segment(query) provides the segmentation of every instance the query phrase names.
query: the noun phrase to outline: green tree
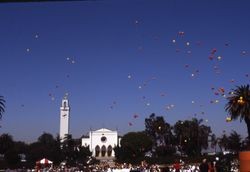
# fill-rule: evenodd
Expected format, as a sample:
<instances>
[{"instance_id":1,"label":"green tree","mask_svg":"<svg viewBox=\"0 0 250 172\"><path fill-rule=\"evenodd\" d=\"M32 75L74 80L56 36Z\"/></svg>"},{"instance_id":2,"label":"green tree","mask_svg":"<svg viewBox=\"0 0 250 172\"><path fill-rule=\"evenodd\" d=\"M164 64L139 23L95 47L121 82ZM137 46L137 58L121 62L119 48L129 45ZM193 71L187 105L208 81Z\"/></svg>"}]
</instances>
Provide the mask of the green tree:
<instances>
[{"instance_id":1,"label":"green tree","mask_svg":"<svg viewBox=\"0 0 250 172\"><path fill-rule=\"evenodd\" d=\"M231 119L235 120L239 118L241 122L244 118L244 120L247 126L248 136L249 141L250 139L250 92L249 85L241 85L243 86L238 86L234 89L233 90L231 96L227 97L228 101L226 105L225 104L225 109L229 114L231 117Z\"/></svg>"},{"instance_id":2,"label":"green tree","mask_svg":"<svg viewBox=\"0 0 250 172\"><path fill-rule=\"evenodd\" d=\"M44 132L41 136L38 137L38 142L45 146L48 146L49 147L54 145L55 144L55 140L52 134Z\"/></svg>"},{"instance_id":3,"label":"green tree","mask_svg":"<svg viewBox=\"0 0 250 172\"><path fill-rule=\"evenodd\" d=\"M162 116L156 116L154 113L150 115L150 117L145 119L145 131L148 136L151 137L153 144L153 149L155 149L160 146L164 146L172 144L173 140L172 128L171 128L170 124L167 123Z\"/></svg>"},{"instance_id":4,"label":"green tree","mask_svg":"<svg viewBox=\"0 0 250 172\"><path fill-rule=\"evenodd\" d=\"M9 168L17 168L18 166L19 163L20 165L20 157L18 151L14 148L12 148L8 150L5 154L5 159L7 163Z\"/></svg>"},{"instance_id":5,"label":"green tree","mask_svg":"<svg viewBox=\"0 0 250 172\"><path fill-rule=\"evenodd\" d=\"M89 146L85 147L81 146L78 146L78 150L77 148L76 152L77 150L76 155L77 153L76 159L77 165L81 164L82 163L84 165L86 165L88 160L89 160L89 156L90 158L92 154L89 149Z\"/></svg>"},{"instance_id":6,"label":"green tree","mask_svg":"<svg viewBox=\"0 0 250 172\"><path fill-rule=\"evenodd\" d=\"M14 146L14 151L16 151L17 152L19 161L17 165L18 165L19 168L21 168L28 165L29 163L27 161L23 161L21 160L26 160L26 156L28 153L28 144L24 143L26 142L19 141L15 141Z\"/></svg>"},{"instance_id":7,"label":"green tree","mask_svg":"<svg viewBox=\"0 0 250 172\"><path fill-rule=\"evenodd\" d=\"M4 161L6 165L6 167L12 168L16 168L20 167L25 164L21 164L20 154L24 154L27 153L27 145L23 142L15 142L13 139L11 135L7 134L2 134L0 137L0 154L4 154ZM4 165L3 169L5 167Z\"/></svg>"},{"instance_id":8,"label":"green tree","mask_svg":"<svg viewBox=\"0 0 250 172\"><path fill-rule=\"evenodd\" d=\"M8 134L5 133L1 135L0 138L0 154L4 154L10 149L13 147L14 147L14 142L12 136Z\"/></svg>"},{"instance_id":9,"label":"green tree","mask_svg":"<svg viewBox=\"0 0 250 172\"><path fill-rule=\"evenodd\" d=\"M241 135L239 135L236 131L232 131L228 138L228 149L233 152L237 153L238 152L241 150L242 145L241 141L242 141Z\"/></svg>"},{"instance_id":10,"label":"green tree","mask_svg":"<svg viewBox=\"0 0 250 172\"><path fill-rule=\"evenodd\" d=\"M61 155L60 148L60 144L58 144L57 140L52 137L54 136L49 133L43 133L42 135L38 137L37 142L35 142L29 145L29 147L27 157L27 161L31 163L35 164L36 161L41 159L43 158L47 158L55 163L57 163L61 161Z\"/></svg>"},{"instance_id":11,"label":"green tree","mask_svg":"<svg viewBox=\"0 0 250 172\"><path fill-rule=\"evenodd\" d=\"M145 158L145 153L152 149L152 141L150 137L144 132L129 132L122 137L121 141L121 145L122 146L114 148L117 160L117 161L121 162L125 162L134 164L139 163Z\"/></svg>"},{"instance_id":12,"label":"green tree","mask_svg":"<svg viewBox=\"0 0 250 172\"><path fill-rule=\"evenodd\" d=\"M176 138L176 143L179 144L180 150L181 152L185 152L188 156L198 156L201 154L201 150L203 149L207 149L208 147L208 139L211 132L211 128L210 127L203 124L202 125L203 120L201 119L199 120L195 118L191 119L193 120L177 121L174 127L174 131Z\"/></svg>"},{"instance_id":13,"label":"green tree","mask_svg":"<svg viewBox=\"0 0 250 172\"><path fill-rule=\"evenodd\" d=\"M224 149L224 151L228 150L228 144L229 140L228 142L228 137L224 131L222 136L218 138L218 144L220 148L220 149L222 153Z\"/></svg>"},{"instance_id":14,"label":"green tree","mask_svg":"<svg viewBox=\"0 0 250 172\"><path fill-rule=\"evenodd\" d=\"M153 144L151 152L150 151L151 155L150 161L158 162L167 163L170 158L171 157L175 154L176 150L174 143L174 137L172 131L172 127L169 123L165 122L164 118L161 116L157 116L153 113L149 116L150 117L145 119L145 131L147 135L151 138Z\"/></svg>"},{"instance_id":15,"label":"green tree","mask_svg":"<svg viewBox=\"0 0 250 172\"><path fill-rule=\"evenodd\" d=\"M89 147L82 147L81 144L81 139L74 139L73 140L72 135L67 135L64 139L64 140L61 146L62 156L63 154L63 159L66 160L67 164L73 166L77 166L86 164L87 159L90 155L91 157L91 152L89 151Z\"/></svg>"},{"instance_id":16,"label":"green tree","mask_svg":"<svg viewBox=\"0 0 250 172\"><path fill-rule=\"evenodd\" d=\"M58 146L56 139L55 139L52 134L44 132L38 139L38 145L40 145L41 150L44 150L44 152L40 154L44 156L40 158L47 158L53 161L54 162L56 162L58 158L60 161L60 152L58 152L59 147L58 149L59 144Z\"/></svg>"},{"instance_id":17,"label":"green tree","mask_svg":"<svg viewBox=\"0 0 250 172\"><path fill-rule=\"evenodd\" d=\"M218 144L218 140L215 134L212 134L211 137L210 144L211 142L211 147L214 148L214 152L216 153L217 152L216 148Z\"/></svg>"},{"instance_id":18,"label":"green tree","mask_svg":"<svg viewBox=\"0 0 250 172\"><path fill-rule=\"evenodd\" d=\"M75 160L74 153L75 145L74 141L72 137L72 135L68 134L68 136L67 134L63 140L62 145L61 143L61 148L63 156L63 160L66 160L67 164L72 165L74 164L74 158Z\"/></svg>"},{"instance_id":19,"label":"green tree","mask_svg":"<svg viewBox=\"0 0 250 172\"><path fill-rule=\"evenodd\" d=\"M5 101L3 96L0 96L0 121L2 119L2 115L5 111Z\"/></svg>"}]
</instances>

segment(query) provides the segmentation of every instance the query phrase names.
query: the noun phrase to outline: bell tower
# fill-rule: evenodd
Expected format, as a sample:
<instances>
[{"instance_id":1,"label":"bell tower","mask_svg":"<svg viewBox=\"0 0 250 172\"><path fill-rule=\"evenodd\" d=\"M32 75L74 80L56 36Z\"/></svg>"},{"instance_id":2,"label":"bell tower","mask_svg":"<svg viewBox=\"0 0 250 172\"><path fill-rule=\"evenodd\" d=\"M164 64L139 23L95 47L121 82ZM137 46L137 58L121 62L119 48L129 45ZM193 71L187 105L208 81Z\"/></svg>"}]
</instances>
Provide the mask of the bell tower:
<instances>
[{"instance_id":1,"label":"bell tower","mask_svg":"<svg viewBox=\"0 0 250 172\"><path fill-rule=\"evenodd\" d=\"M66 95L65 95L62 101L62 103L60 109L60 138L61 142L63 142L65 138L69 133L69 119L70 111L69 102Z\"/></svg>"}]
</instances>

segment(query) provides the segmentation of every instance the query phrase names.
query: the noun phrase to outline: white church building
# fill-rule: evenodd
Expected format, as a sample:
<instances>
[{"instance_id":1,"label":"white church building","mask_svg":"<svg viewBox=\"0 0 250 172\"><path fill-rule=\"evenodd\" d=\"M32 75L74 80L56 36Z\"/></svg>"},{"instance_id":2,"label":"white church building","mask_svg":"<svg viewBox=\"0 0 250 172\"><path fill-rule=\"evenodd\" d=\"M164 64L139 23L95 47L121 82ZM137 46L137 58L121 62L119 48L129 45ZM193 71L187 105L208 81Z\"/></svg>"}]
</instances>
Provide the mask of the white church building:
<instances>
[{"instance_id":1,"label":"white church building","mask_svg":"<svg viewBox=\"0 0 250 172\"><path fill-rule=\"evenodd\" d=\"M92 156L100 160L112 160L115 158L115 154L114 149L117 145L120 145L120 139L118 139L118 133L117 131L113 131L105 128L101 128L101 129L93 131L89 131L89 135L88 138L82 138L82 146L87 147L88 145L91 152L92 152ZM70 111L69 100L68 102L67 96L65 96L62 101L60 109L60 129L59 134L60 132L60 139L62 143L66 137L69 133Z\"/></svg>"},{"instance_id":2,"label":"white church building","mask_svg":"<svg viewBox=\"0 0 250 172\"><path fill-rule=\"evenodd\" d=\"M103 160L112 160L115 158L115 154L114 149L116 146L120 144L120 140L118 137L118 133L117 131L113 131L105 128L101 128L101 129L89 132L89 137L87 138L82 138L82 146L86 147L89 146L89 148L92 153L92 157L95 157L96 159Z\"/></svg>"}]
</instances>

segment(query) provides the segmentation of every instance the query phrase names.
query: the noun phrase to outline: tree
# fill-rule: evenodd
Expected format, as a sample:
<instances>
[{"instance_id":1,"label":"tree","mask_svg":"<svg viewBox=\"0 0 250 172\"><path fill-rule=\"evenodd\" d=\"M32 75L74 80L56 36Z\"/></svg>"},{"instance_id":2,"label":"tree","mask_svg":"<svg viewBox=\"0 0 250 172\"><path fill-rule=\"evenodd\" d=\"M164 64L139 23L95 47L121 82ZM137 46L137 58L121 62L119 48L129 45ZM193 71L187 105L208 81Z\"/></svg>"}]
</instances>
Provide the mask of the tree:
<instances>
[{"instance_id":1,"label":"tree","mask_svg":"<svg viewBox=\"0 0 250 172\"><path fill-rule=\"evenodd\" d=\"M16 142L13 140L11 135L7 134L2 134L0 137L0 154L4 154L4 159L5 165L2 165L3 169L4 167L13 168L22 167L21 161L20 154L25 154L27 151L27 145L23 142Z\"/></svg>"},{"instance_id":2,"label":"tree","mask_svg":"<svg viewBox=\"0 0 250 172\"><path fill-rule=\"evenodd\" d=\"M223 132L223 135L219 138L218 139L218 144L220 148L221 152L228 150L228 138L225 132Z\"/></svg>"},{"instance_id":3,"label":"tree","mask_svg":"<svg viewBox=\"0 0 250 172\"><path fill-rule=\"evenodd\" d=\"M11 135L5 133L4 135L3 133L0 137L0 154L4 154L10 149L14 147L14 143L13 139Z\"/></svg>"},{"instance_id":4,"label":"tree","mask_svg":"<svg viewBox=\"0 0 250 172\"><path fill-rule=\"evenodd\" d=\"M8 167L13 168L17 168L19 163L20 163L20 157L18 151L14 148L12 148L8 150L5 154L5 159L8 165Z\"/></svg>"},{"instance_id":5,"label":"tree","mask_svg":"<svg viewBox=\"0 0 250 172\"><path fill-rule=\"evenodd\" d=\"M225 104L225 109L229 114L231 117L231 119L235 120L239 118L241 122L244 118L244 120L247 126L248 136L249 141L250 139L250 92L249 85L244 85L240 86L237 86L236 89L233 89L231 96L227 97L228 101L226 105Z\"/></svg>"},{"instance_id":6,"label":"tree","mask_svg":"<svg viewBox=\"0 0 250 172\"><path fill-rule=\"evenodd\" d=\"M215 148L214 149L215 154L217 152L216 148L218 143L218 139L217 139L215 134L212 134L211 137L211 141L210 139L211 144L211 148Z\"/></svg>"},{"instance_id":7,"label":"tree","mask_svg":"<svg viewBox=\"0 0 250 172\"><path fill-rule=\"evenodd\" d=\"M74 139L73 140L72 135L66 135L63 142L61 146L62 156L63 154L63 160L66 160L68 165L74 166L78 166L85 165L88 157L91 156L91 152L89 151L89 147L82 147L81 144L81 139Z\"/></svg>"},{"instance_id":8,"label":"tree","mask_svg":"<svg viewBox=\"0 0 250 172\"><path fill-rule=\"evenodd\" d=\"M201 154L201 150L203 149L207 149L208 147L208 139L211 132L211 128L202 124L203 120L201 119L199 120L195 118L191 119L193 120L177 121L174 126L174 130L176 137L176 143L180 145L179 146L181 150L181 152L183 151L189 156L198 156Z\"/></svg>"},{"instance_id":9,"label":"tree","mask_svg":"<svg viewBox=\"0 0 250 172\"><path fill-rule=\"evenodd\" d=\"M5 101L3 96L0 96L0 121L2 119L2 115L5 111Z\"/></svg>"},{"instance_id":10,"label":"tree","mask_svg":"<svg viewBox=\"0 0 250 172\"><path fill-rule=\"evenodd\" d=\"M38 137L38 142L42 144L42 145L49 146L47 147L54 145L55 141L55 140L52 134L44 132L41 136Z\"/></svg>"},{"instance_id":11,"label":"tree","mask_svg":"<svg viewBox=\"0 0 250 172\"><path fill-rule=\"evenodd\" d=\"M148 136L151 137L153 144L153 149L157 148L159 146L165 146L171 144L173 140L172 128L171 128L170 124L167 123L162 116L156 116L154 113L150 115L150 117L145 119L145 131Z\"/></svg>"},{"instance_id":12,"label":"tree","mask_svg":"<svg viewBox=\"0 0 250 172\"><path fill-rule=\"evenodd\" d=\"M229 137L228 138L228 149L233 152L235 153L239 152L242 146L241 140L242 141L241 137L236 131L232 131Z\"/></svg>"},{"instance_id":13,"label":"tree","mask_svg":"<svg viewBox=\"0 0 250 172\"><path fill-rule=\"evenodd\" d=\"M56 144L56 140L54 138L52 134L44 132L38 139L38 145L40 145L40 150L44 150L43 151L40 155L42 155L43 156L38 159L40 159L45 157L55 162L60 156L60 152L57 152L58 148L58 146L60 145Z\"/></svg>"},{"instance_id":14,"label":"tree","mask_svg":"<svg viewBox=\"0 0 250 172\"><path fill-rule=\"evenodd\" d=\"M129 132L122 137L121 141L121 145L122 146L114 148L117 160L117 161L131 163L135 164L136 163L140 163L145 157L145 153L152 149L152 141L150 137L145 134L147 133L143 132Z\"/></svg>"},{"instance_id":15,"label":"tree","mask_svg":"<svg viewBox=\"0 0 250 172\"><path fill-rule=\"evenodd\" d=\"M52 134L48 133L43 133L42 135L38 137L37 142L35 142L29 145L29 150L27 156L27 161L33 163L33 164L38 160L42 159L43 158L47 158L51 160L55 163L57 163L61 161L61 155L60 148L60 144L57 144L57 140L54 139Z\"/></svg>"}]
</instances>

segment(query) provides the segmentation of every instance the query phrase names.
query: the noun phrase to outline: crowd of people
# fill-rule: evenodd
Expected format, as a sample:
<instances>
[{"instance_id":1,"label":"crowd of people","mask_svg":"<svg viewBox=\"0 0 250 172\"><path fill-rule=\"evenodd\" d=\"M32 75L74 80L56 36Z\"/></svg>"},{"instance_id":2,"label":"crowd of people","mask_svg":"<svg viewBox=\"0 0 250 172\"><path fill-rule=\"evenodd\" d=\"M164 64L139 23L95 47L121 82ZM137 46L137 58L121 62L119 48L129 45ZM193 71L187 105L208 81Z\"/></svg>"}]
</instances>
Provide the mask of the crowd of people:
<instances>
[{"instance_id":1,"label":"crowd of people","mask_svg":"<svg viewBox=\"0 0 250 172\"><path fill-rule=\"evenodd\" d=\"M200 163L186 163L181 160L176 160L174 163L170 164L160 165L156 164L150 165L145 162L143 162L139 165L135 166L134 165L125 163L121 164L115 164L111 165L108 163L103 163L92 165L85 166L81 168L75 167L68 167L67 165L63 166L54 166L46 167L38 169L30 169L8 170L5 171L9 172L224 172L223 165L217 158L213 161L208 161L207 159L203 159ZM235 172L239 172L239 170L237 165L235 165L235 168L231 168L230 171ZM236 162L232 162L233 165Z\"/></svg>"},{"instance_id":2,"label":"crowd of people","mask_svg":"<svg viewBox=\"0 0 250 172\"><path fill-rule=\"evenodd\" d=\"M133 166L130 164L122 164L111 167L107 166L103 168L101 166L94 168L91 169L92 172L100 172L98 171L105 172L224 172L224 170L221 163L220 163L219 159L217 159L213 161L208 161L207 159L203 159L200 163L196 163L188 164L185 163L181 160L176 160L175 163L166 165L160 165L152 164L154 165L149 165L142 163L141 165L137 166ZM230 171L234 172L238 172L239 171L237 167L236 168L232 168Z\"/></svg>"}]
</instances>

